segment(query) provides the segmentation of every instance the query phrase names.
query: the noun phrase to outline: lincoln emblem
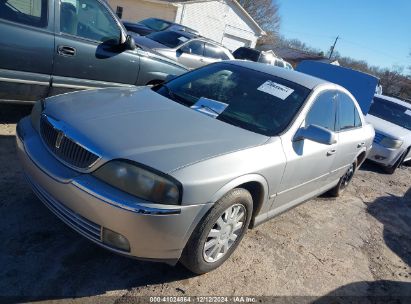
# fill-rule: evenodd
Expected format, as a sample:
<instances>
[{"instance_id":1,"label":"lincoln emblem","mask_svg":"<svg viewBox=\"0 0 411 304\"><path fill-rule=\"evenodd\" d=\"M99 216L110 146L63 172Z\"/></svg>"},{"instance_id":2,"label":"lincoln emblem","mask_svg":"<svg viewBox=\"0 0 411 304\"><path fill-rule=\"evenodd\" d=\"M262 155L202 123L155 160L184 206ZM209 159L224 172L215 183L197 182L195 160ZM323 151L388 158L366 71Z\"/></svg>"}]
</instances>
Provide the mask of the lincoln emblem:
<instances>
[{"instance_id":1,"label":"lincoln emblem","mask_svg":"<svg viewBox=\"0 0 411 304\"><path fill-rule=\"evenodd\" d=\"M64 133L61 131L59 131L55 144L55 148L58 149L59 149L62 141L64 137Z\"/></svg>"}]
</instances>

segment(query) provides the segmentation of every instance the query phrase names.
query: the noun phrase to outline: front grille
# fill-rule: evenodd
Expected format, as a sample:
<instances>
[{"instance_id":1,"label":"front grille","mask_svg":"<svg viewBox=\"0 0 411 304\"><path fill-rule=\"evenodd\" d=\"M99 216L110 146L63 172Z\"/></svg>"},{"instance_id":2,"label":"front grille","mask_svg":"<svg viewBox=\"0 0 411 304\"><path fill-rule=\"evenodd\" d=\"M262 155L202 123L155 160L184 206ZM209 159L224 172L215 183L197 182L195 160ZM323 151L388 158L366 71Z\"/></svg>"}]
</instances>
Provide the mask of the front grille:
<instances>
[{"instance_id":1,"label":"front grille","mask_svg":"<svg viewBox=\"0 0 411 304\"><path fill-rule=\"evenodd\" d=\"M381 134L376 132L375 134L374 141L376 143L380 143L384 137L385 136Z\"/></svg>"},{"instance_id":2,"label":"front grille","mask_svg":"<svg viewBox=\"0 0 411 304\"><path fill-rule=\"evenodd\" d=\"M32 188L37 195L50 210L63 221L68 225L81 234L97 242L101 242L101 226L81 216L65 206L54 199L46 192L32 182L30 178L26 175L27 180L31 184Z\"/></svg>"},{"instance_id":3,"label":"front grille","mask_svg":"<svg viewBox=\"0 0 411 304\"><path fill-rule=\"evenodd\" d=\"M61 160L71 166L81 169L86 169L93 165L99 158L98 156L84 148L69 138L64 135L61 131L55 128L48 120L46 116L42 116L40 127L41 131L41 135L45 143L54 155ZM56 142L59 140L59 143Z\"/></svg>"}]
</instances>

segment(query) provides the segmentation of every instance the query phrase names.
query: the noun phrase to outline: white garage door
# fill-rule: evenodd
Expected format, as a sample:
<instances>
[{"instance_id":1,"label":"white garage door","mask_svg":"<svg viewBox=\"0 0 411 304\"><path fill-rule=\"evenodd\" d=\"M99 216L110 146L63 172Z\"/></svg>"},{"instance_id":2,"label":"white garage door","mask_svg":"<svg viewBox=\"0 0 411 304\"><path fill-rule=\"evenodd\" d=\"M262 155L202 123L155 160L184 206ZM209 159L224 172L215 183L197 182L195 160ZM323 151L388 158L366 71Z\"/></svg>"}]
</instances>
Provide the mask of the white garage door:
<instances>
[{"instance_id":1,"label":"white garage door","mask_svg":"<svg viewBox=\"0 0 411 304\"><path fill-rule=\"evenodd\" d=\"M228 34L224 34L222 44L231 51L234 51L240 47L247 46L245 47L249 47L251 45L251 41L238 37Z\"/></svg>"}]
</instances>

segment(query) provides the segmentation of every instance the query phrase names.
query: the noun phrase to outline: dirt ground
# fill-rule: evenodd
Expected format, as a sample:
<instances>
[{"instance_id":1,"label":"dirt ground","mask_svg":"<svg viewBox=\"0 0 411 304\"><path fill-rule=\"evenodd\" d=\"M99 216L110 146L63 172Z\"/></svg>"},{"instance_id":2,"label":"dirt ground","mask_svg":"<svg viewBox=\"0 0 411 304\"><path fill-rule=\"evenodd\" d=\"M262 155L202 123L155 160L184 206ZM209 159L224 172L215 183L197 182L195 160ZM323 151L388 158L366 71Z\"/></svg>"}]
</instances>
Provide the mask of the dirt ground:
<instances>
[{"instance_id":1,"label":"dirt ground","mask_svg":"<svg viewBox=\"0 0 411 304\"><path fill-rule=\"evenodd\" d=\"M61 300L80 302L128 303L136 300L138 296L199 296L293 296L298 298L279 298L292 302L296 299L309 302L333 295L332 303L349 302L359 298L361 303L372 303L379 296L404 296L403 302L411 301L411 167L402 167L393 175L387 175L374 165L367 163L358 171L351 186L341 198L335 199L323 197L308 202L248 232L234 255L221 267L215 271L201 276L194 276L180 266L172 267L161 264L138 261L118 256L99 248L74 232L52 214L36 197L25 182L15 151L15 125L20 118L30 112L30 106L0 104L0 239L0 293L2 302L21 302L20 296L32 301Z\"/></svg>"}]
</instances>

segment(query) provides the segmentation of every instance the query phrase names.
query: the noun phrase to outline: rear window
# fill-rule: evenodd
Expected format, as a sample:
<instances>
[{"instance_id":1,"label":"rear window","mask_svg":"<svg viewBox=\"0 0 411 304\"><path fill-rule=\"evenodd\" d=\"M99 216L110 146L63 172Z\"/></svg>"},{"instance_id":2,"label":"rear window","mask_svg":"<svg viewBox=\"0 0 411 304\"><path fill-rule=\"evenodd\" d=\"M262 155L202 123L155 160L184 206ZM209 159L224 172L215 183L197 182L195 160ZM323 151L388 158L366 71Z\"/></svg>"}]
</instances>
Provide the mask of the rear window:
<instances>
[{"instance_id":1,"label":"rear window","mask_svg":"<svg viewBox=\"0 0 411 304\"><path fill-rule=\"evenodd\" d=\"M39 27L43 27L47 26L47 0L0 0L0 18L23 24Z\"/></svg>"},{"instance_id":2,"label":"rear window","mask_svg":"<svg viewBox=\"0 0 411 304\"><path fill-rule=\"evenodd\" d=\"M170 27L171 23L164 20L149 18L150 19L146 19L139 22L140 23L151 29L155 31L162 31Z\"/></svg>"},{"instance_id":3,"label":"rear window","mask_svg":"<svg viewBox=\"0 0 411 304\"><path fill-rule=\"evenodd\" d=\"M170 31L166 31L162 32L158 32L152 33L146 36L146 37L159 43L170 48L174 48L177 47L185 42L187 42L191 37L187 35L185 35L181 33Z\"/></svg>"}]
</instances>

